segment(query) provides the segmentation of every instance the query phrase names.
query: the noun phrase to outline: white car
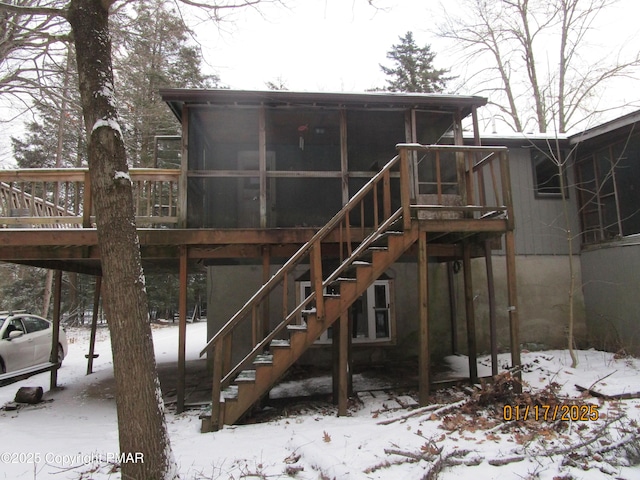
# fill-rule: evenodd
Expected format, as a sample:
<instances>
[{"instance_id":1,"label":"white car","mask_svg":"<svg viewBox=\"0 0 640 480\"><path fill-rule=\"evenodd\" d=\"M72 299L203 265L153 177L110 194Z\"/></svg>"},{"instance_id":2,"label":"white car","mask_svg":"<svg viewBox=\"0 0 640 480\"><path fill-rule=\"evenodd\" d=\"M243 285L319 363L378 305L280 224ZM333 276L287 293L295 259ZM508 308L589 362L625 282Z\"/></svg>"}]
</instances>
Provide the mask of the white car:
<instances>
[{"instance_id":1,"label":"white car","mask_svg":"<svg viewBox=\"0 0 640 480\"><path fill-rule=\"evenodd\" d=\"M49 362L52 348L53 323L39 316L20 312L0 312L0 373L8 373ZM59 336L59 341L57 349L57 361L60 365L67 353L68 346L65 331L60 327Z\"/></svg>"}]
</instances>

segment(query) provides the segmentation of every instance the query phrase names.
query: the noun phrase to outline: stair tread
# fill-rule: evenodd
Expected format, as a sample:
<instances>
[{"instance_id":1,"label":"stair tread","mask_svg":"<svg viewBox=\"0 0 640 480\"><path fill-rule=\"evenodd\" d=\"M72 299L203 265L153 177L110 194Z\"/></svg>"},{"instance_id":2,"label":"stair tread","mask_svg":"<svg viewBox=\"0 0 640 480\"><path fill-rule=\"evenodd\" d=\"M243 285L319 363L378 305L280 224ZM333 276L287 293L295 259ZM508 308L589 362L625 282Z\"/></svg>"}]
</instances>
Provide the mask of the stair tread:
<instances>
[{"instance_id":1,"label":"stair tread","mask_svg":"<svg viewBox=\"0 0 640 480\"><path fill-rule=\"evenodd\" d=\"M235 385L230 385L221 392L221 401L223 401L229 399L237 399L238 395L238 387Z\"/></svg>"},{"instance_id":2,"label":"stair tread","mask_svg":"<svg viewBox=\"0 0 640 480\"><path fill-rule=\"evenodd\" d=\"M261 355L257 355L253 362L254 365L265 365L272 364L273 362L273 355L271 354L263 354Z\"/></svg>"},{"instance_id":3,"label":"stair tread","mask_svg":"<svg viewBox=\"0 0 640 480\"><path fill-rule=\"evenodd\" d=\"M273 347L290 347L290 341L286 339L275 339L271 341L270 346Z\"/></svg>"},{"instance_id":4,"label":"stair tread","mask_svg":"<svg viewBox=\"0 0 640 480\"><path fill-rule=\"evenodd\" d=\"M287 325L287 329L291 331L306 331L307 329L307 325L291 324L289 325Z\"/></svg>"},{"instance_id":5,"label":"stair tread","mask_svg":"<svg viewBox=\"0 0 640 480\"><path fill-rule=\"evenodd\" d=\"M302 310L301 313L303 315L309 315L317 313L317 309L314 307L310 309L308 309Z\"/></svg>"},{"instance_id":6,"label":"stair tread","mask_svg":"<svg viewBox=\"0 0 640 480\"><path fill-rule=\"evenodd\" d=\"M371 266L371 262L361 261L355 261L351 264L353 265L358 266Z\"/></svg>"},{"instance_id":7,"label":"stair tread","mask_svg":"<svg viewBox=\"0 0 640 480\"><path fill-rule=\"evenodd\" d=\"M254 370L242 370L238 375L235 380L235 383L251 382L255 382L256 375L256 371Z\"/></svg>"}]
</instances>

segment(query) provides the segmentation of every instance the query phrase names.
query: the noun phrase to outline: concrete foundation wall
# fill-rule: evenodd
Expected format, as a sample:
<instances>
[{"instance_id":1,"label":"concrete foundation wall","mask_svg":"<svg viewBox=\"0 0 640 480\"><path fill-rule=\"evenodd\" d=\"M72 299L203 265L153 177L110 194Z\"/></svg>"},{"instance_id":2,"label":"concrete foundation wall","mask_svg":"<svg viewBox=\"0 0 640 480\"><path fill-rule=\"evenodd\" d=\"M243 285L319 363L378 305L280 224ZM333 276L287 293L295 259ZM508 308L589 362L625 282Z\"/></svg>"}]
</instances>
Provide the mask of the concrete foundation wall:
<instances>
[{"instance_id":1,"label":"concrete foundation wall","mask_svg":"<svg viewBox=\"0 0 640 480\"><path fill-rule=\"evenodd\" d=\"M520 342L527 348L564 348L566 344L566 333L568 322L569 269L567 256L518 256L516 261L520 320ZM404 262L395 264L385 273L394 279L396 325L394 342L374 345L354 345L353 355L356 363L377 363L414 358L418 355L418 331L417 264ZM209 338L240 309L261 284L262 266L209 266L208 281L208 334ZM429 321L431 354L434 360L453 353L452 331L447 273L447 265L442 263L429 263ZM479 353L489 353L489 315L485 259L472 260L477 349ZM505 257L493 256L493 265L497 310L498 340L500 351L508 351L510 336L506 282ZM467 345L463 271L454 275L454 293L456 300L458 353L467 354ZM576 288L574 301L575 337L579 346L584 346L586 338L584 303L580 286L580 259L575 256ZM311 348L304 356L302 362L329 365L331 357L330 345ZM279 321L282 310L282 293L279 289L270 301L272 328ZM248 325L235 334L233 343L247 351L251 333ZM305 272L307 268L301 267L290 279L289 301L291 306L295 300L294 280ZM236 361L241 358L240 350L234 348ZM271 273L278 269L274 266Z\"/></svg>"},{"instance_id":2,"label":"concrete foundation wall","mask_svg":"<svg viewBox=\"0 0 640 480\"><path fill-rule=\"evenodd\" d=\"M569 313L569 290L570 286L569 257L565 255L537 255L533 256L517 255L516 263L519 322L519 341L525 349L566 348ZM476 333L478 352L488 352L490 347L489 328L489 308L486 277L486 266L484 258L472 260L474 301L476 317ZM505 257L494 255L492 259L496 297L498 343L499 351L508 351L510 342L510 329L509 324ZM573 265L575 274L574 305L574 339L579 346L585 346L586 336L585 309L581 286L580 257L573 256ZM458 340L462 353L466 353L466 327L464 305L464 284L461 271L456 277L456 294L458 302Z\"/></svg>"},{"instance_id":3,"label":"concrete foundation wall","mask_svg":"<svg viewBox=\"0 0 640 480\"><path fill-rule=\"evenodd\" d=\"M581 257L588 328L590 343L593 347L613 351L623 349L628 353L640 355L640 235L633 235L620 241L583 251Z\"/></svg>"}]
</instances>

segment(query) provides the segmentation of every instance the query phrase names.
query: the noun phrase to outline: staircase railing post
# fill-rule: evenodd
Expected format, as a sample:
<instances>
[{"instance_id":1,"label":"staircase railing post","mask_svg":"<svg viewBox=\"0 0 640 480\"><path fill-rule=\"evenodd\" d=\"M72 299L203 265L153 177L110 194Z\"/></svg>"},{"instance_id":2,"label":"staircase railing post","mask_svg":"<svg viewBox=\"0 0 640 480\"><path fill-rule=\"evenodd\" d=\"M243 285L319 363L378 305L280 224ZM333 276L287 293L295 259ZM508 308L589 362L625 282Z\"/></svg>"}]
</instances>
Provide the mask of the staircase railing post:
<instances>
[{"instance_id":1,"label":"staircase railing post","mask_svg":"<svg viewBox=\"0 0 640 480\"><path fill-rule=\"evenodd\" d=\"M316 310L318 319L322 319L324 316L324 306L323 285L322 262L321 250L320 243L316 243L311 250L311 279L316 298Z\"/></svg>"},{"instance_id":2,"label":"staircase railing post","mask_svg":"<svg viewBox=\"0 0 640 480\"><path fill-rule=\"evenodd\" d=\"M83 228L91 228L91 213L92 207L91 192L91 188L90 175L88 169L84 175L83 203Z\"/></svg>"},{"instance_id":3,"label":"staircase railing post","mask_svg":"<svg viewBox=\"0 0 640 480\"><path fill-rule=\"evenodd\" d=\"M410 212L411 198L411 181L409 164L408 151L406 147L400 147L400 175L401 197L403 224L405 231L411 229L411 216Z\"/></svg>"},{"instance_id":4,"label":"staircase railing post","mask_svg":"<svg viewBox=\"0 0 640 480\"><path fill-rule=\"evenodd\" d=\"M224 342L219 342L213 345L213 351L214 356L213 365L212 390L212 405L210 425L209 431L216 431L223 426L220 422L221 406L220 402L221 388L221 384L223 372L223 361L224 355L223 348Z\"/></svg>"}]
</instances>

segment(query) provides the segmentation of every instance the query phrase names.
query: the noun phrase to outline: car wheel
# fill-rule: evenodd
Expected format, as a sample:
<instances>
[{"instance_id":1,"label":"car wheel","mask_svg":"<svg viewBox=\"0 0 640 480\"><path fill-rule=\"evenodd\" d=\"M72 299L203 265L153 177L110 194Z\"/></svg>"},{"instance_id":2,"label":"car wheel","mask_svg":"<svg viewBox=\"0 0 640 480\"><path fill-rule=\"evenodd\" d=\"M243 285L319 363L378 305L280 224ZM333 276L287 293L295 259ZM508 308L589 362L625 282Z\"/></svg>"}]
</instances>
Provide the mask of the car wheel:
<instances>
[{"instance_id":1,"label":"car wheel","mask_svg":"<svg viewBox=\"0 0 640 480\"><path fill-rule=\"evenodd\" d=\"M64 357L64 351L62 345L59 344L58 347L57 362L60 366L61 365Z\"/></svg>"}]
</instances>

